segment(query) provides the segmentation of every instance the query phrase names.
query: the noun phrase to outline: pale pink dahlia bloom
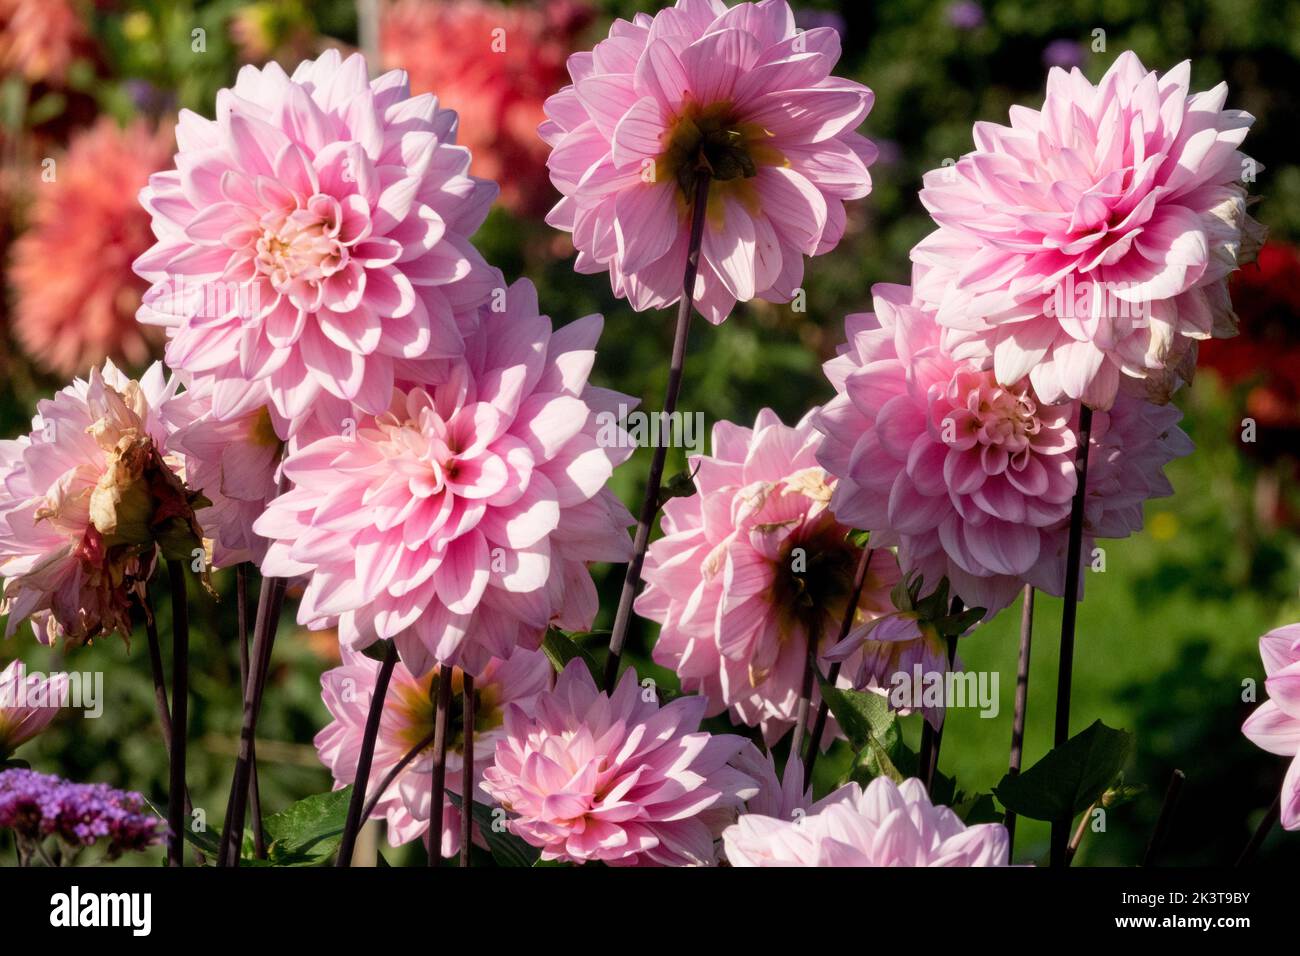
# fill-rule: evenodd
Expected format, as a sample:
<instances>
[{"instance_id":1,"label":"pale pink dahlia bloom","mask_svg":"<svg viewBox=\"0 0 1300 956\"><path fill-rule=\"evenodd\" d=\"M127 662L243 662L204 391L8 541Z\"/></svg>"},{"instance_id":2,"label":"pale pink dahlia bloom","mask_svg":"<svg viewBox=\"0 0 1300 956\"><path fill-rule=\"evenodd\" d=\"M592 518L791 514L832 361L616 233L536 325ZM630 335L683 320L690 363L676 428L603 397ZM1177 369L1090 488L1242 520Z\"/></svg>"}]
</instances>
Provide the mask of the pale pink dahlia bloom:
<instances>
[{"instance_id":1,"label":"pale pink dahlia bloom","mask_svg":"<svg viewBox=\"0 0 1300 956\"><path fill-rule=\"evenodd\" d=\"M827 252L839 241L845 226L844 201L865 197L871 185L867 169L877 150L855 131L873 104L873 93L861 84L829 75L841 52L837 31L825 27L799 32L786 0L727 6L719 0L680 0L674 7L613 22L608 39L568 59L572 84L547 100L541 135L553 147L548 163L552 182L564 197L547 217L550 224L573 234L579 272L609 271L613 290L638 310L665 306L679 299L689 240L689 212L696 169L703 163L713 172L694 296L699 311L714 324L724 320L738 300L789 301L803 280L803 257Z\"/></svg>"},{"instance_id":2,"label":"pale pink dahlia bloom","mask_svg":"<svg viewBox=\"0 0 1300 956\"><path fill-rule=\"evenodd\" d=\"M816 461L821 438L808 415L796 427L785 426L771 410L760 411L752 430L725 421L714 425L711 455L690 458L697 494L669 499L662 514L663 536L650 545L643 572L646 587L633 606L639 614L662 625L653 653L654 661L677 671L685 690L707 696L711 715L728 709L735 721L760 727L769 745L794 726L811 634L819 641L819 657L833 644L849 600L860 551L846 539L851 527L837 521L829 508L835 483ZM853 621L858 628L892 609L889 593L899 576L894 556L883 547L874 553ZM824 742L829 743L836 731L831 727ZM845 672L855 674L854 661Z\"/></svg>"},{"instance_id":3,"label":"pale pink dahlia bloom","mask_svg":"<svg viewBox=\"0 0 1300 956\"><path fill-rule=\"evenodd\" d=\"M1081 398L1094 408L1109 408L1122 376L1145 378L1152 397L1163 402L1195 366L1195 340L1235 335L1236 322L1226 288L1228 273L1254 258L1263 230L1247 213L1245 182L1253 178L1254 163L1238 150L1254 118L1244 111L1224 109L1227 85L1189 95L1190 64L1186 61L1162 76L1146 70L1132 52L1124 52L1095 87L1078 71L1050 70L1043 109L1011 108L1009 127L979 122L974 130L976 148L952 166L927 173L920 197L940 228L913 248L913 261L933 268L916 285L919 296L934 307L952 353L995 370L998 381L1011 386L1028 375L1042 402Z\"/></svg>"},{"instance_id":4,"label":"pale pink dahlia bloom","mask_svg":"<svg viewBox=\"0 0 1300 956\"><path fill-rule=\"evenodd\" d=\"M14 660L0 672L0 761L4 760L19 746L42 732L56 717L68 693L68 674L47 675L27 674L23 661Z\"/></svg>"},{"instance_id":5,"label":"pale pink dahlia bloom","mask_svg":"<svg viewBox=\"0 0 1300 956\"><path fill-rule=\"evenodd\" d=\"M530 710L513 704L505 712L505 734L497 743L494 761L486 770L481 788L509 814L508 829L541 850L542 859L582 863L595 859L610 865L710 865L715 862L715 839L745 798L754 792L756 782L730 764L747 742L743 737L698 731L707 703L698 696L681 697L661 707L653 695L644 693L633 670L626 670L612 696L598 690L584 662L574 659L560 675L553 691L539 696Z\"/></svg>"},{"instance_id":6,"label":"pale pink dahlia bloom","mask_svg":"<svg viewBox=\"0 0 1300 956\"><path fill-rule=\"evenodd\" d=\"M173 368L232 382L266 381L275 410L291 421L304 416L322 394L335 396L376 414L388 406L394 381L409 360L459 355L463 344L455 314L473 309L498 279L467 239L483 221L496 189L468 175L469 152L455 145L456 116L429 94L410 97L405 74L395 70L371 81L360 54L343 59L332 49L287 75L275 64L241 69L234 87L218 93L215 122L183 110L177 128L176 170L154 175L140 197L152 215L157 243L134 263L136 271L152 283L138 318L168 328L167 363ZM215 392L218 415L224 418L241 393L238 387Z\"/></svg>"},{"instance_id":7,"label":"pale pink dahlia bloom","mask_svg":"<svg viewBox=\"0 0 1300 956\"><path fill-rule=\"evenodd\" d=\"M406 754L423 742L424 748L393 781L377 803L372 819L385 819L389 844L396 847L428 835L432 789L432 741L426 742L434 728L434 709L431 691L437 679L438 667L418 679L400 661L395 667L387 694L376 743L367 800ZM315 736L319 758L333 773L336 789L354 783L364 731L380 663L344 646L342 665L321 675L322 696L333 720ZM543 652L518 649L506 660L492 658L475 682L476 720L472 738L476 786L480 781L504 732L504 712L512 703L531 710L537 695L551 689L553 669ZM463 710L463 671L453 670L451 713L456 724L449 736L445 780L448 792L461 797L465 735L459 720ZM440 844L442 857L452 857L460 851L460 817L449 796L444 801Z\"/></svg>"},{"instance_id":8,"label":"pale pink dahlia bloom","mask_svg":"<svg viewBox=\"0 0 1300 956\"><path fill-rule=\"evenodd\" d=\"M945 576L968 607L983 607L991 613L1008 605L1025 582L1054 595L1063 594L1069 513L1075 485L1077 403L1053 406L1041 403L1028 377L1003 387L994 372L957 359L942 345L942 332L931 310L913 300L907 286L878 285L873 289L876 312L846 318L847 346L824 369L839 394L816 414L816 424L826 436L817 458L839 480L830 507L844 523L871 531L876 545L898 545L903 572L919 572L931 588ZM1173 493L1162 467L1194 447L1177 425L1181 412L1120 392L1111 410L1093 416L1085 516L1085 556L1095 537L1119 538L1141 529L1143 501Z\"/></svg>"},{"instance_id":9,"label":"pale pink dahlia bloom","mask_svg":"<svg viewBox=\"0 0 1300 956\"><path fill-rule=\"evenodd\" d=\"M212 411L215 380L210 375L199 378L166 407L171 449L180 456L187 486L202 493L209 503L195 514L210 545L212 566L219 569L247 561L259 563L266 553L267 540L253 531L251 527L277 493L278 470L285 443L278 437L265 383L247 383L248 394L260 396L262 403L223 420Z\"/></svg>"},{"instance_id":10,"label":"pale pink dahlia bloom","mask_svg":"<svg viewBox=\"0 0 1300 956\"><path fill-rule=\"evenodd\" d=\"M1265 684L1269 697L1244 723L1242 730L1247 738L1268 752L1293 758L1282 785L1281 824L1286 830L1300 830L1300 623L1271 630L1260 639L1260 649L1267 677Z\"/></svg>"},{"instance_id":11,"label":"pale pink dahlia bloom","mask_svg":"<svg viewBox=\"0 0 1300 956\"><path fill-rule=\"evenodd\" d=\"M0 577L4 578L3 612L8 613L7 637L28 617L39 640L48 644L63 636L78 645L115 630L130 633L129 604L133 594L141 594L155 563L158 519L185 511L179 460L168 451L164 409L176 394L177 379L167 379L161 363L154 363L138 381L132 380L110 363L91 371L89 381L77 379L50 399L40 401L30 435L0 443Z\"/></svg>"},{"instance_id":12,"label":"pale pink dahlia bloom","mask_svg":"<svg viewBox=\"0 0 1300 956\"><path fill-rule=\"evenodd\" d=\"M264 573L283 577L312 574L297 615L301 624L323 628L336 619L341 642L359 649L381 638L395 638L405 664L419 676L441 661L478 672L492 656L507 657L517 644L536 648L548 623L577 631L591 626L598 600L586 563L625 560L630 556L629 513L605 486L613 468L630 454L630 442L601 443L603 413L616 416L618 404L634 404L627 396L586 385L603 320L594 314L552 332L550 320L539 314L532 284L522 280L510 288L503 313L483 307L479 329L466 340L466 356L443 385L394 390L388 411L360 420L354 432L324 437L291 453L282 467L296 487L273 501L253 529L272 541L262 566Z\"/></svg>"},{"instance_id":13,"label":"pale pink dahlia bloom","mask_svg":"<svg viewBox=\"0 0 1300 956\"><path fill-rule=\"evenodd\" d=\"M1008 865L1008 839L1004 825L991 823L968 826L948 807L932 805L921 780L909 779L900 784L879 776L864 789L850 782L791 821L752 813L743 815L722 833L726 860L736 867L889 867L893 866L950 867L983 867Z\"/></svg>"}]
</instances>

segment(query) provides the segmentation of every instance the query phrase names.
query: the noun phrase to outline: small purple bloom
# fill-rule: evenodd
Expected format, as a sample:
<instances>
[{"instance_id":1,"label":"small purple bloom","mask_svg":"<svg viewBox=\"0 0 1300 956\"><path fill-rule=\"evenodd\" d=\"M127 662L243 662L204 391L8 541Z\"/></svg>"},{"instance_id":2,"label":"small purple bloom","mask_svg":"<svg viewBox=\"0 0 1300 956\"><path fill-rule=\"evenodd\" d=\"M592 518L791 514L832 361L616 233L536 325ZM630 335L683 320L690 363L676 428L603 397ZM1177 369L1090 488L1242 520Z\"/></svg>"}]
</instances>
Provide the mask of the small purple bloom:
<instances>
[{"instance_id":1,"label":"small purple bloom","mask_svg":"<svg viewBox=\"0 0 1300 956\"><path fill-rule=\"evenodd\" d=\"M984 24L985 18L984 12L981 6L973 0L957 0L947 7L947 18L950 25L959 30L975 30Z\"/></svg>"},{"instance_id":2,"label":"small purple bloom","mask_svg":"<svg viewBox=\"0 0 1300 956\"><path fill-rule=\"evenodd\" d=\"M107 856L114 859L127 851L141 851L162 841L168 832L162 820L146 811L143 797L137 793L118 790L102 783L81 784L26 769L11 769L0 772L0 828L12 828L23 840L38 841L52 835L72 846L89 846L101 840L108 840Z\"/></svg>"},{"instance_id":3,"label":"small purple bloom","mask_svg":"<svg viewBox=\"0 0 1300 956\"><path fill-rule=\"evenodd\" d=\"M1044 49L1042 57L1044 65L1048 67L1059 67L1067 70L1082 66L1086 57L1085 51L1082 45L1073 40L1065 39L1057 39L1048 44Z\"/></svg>"}]
</instances>

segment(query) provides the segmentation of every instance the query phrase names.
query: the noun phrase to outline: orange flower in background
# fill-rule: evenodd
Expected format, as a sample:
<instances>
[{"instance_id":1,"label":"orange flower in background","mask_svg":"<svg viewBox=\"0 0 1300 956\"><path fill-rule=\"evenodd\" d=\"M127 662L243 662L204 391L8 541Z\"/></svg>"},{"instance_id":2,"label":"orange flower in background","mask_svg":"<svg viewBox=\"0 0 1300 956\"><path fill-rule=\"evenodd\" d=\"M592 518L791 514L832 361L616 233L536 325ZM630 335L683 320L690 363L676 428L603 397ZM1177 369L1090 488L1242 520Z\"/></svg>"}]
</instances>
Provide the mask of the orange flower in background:
<instances>
[{"instance_id":1,"label":"orange flower in background","mask_svg":"<svg viewBox=\"0 0 1300 956\"><path fill-rule=\"evenodd\" d=\"M61 84L66 77L67 70L73 60L92 55L93 45L77 5L67 0L0 0L0 72L18 74L31 83Z\"/></svg>"},{"instance_id":2,"label":"orange flower in background","mask_svg":"<svg viewBox=\"0 0 1300 956\"><path fill-rule=\"evenodd\" d=\"M53 181L42 180L42 167L31 171L29 227L13 244L8 276L13 293L13 326L22 349L43 369L65 375L80 373L108 358L133 366L146 362L157 331L138 324L134 317L147 284L133 274L130 263L152 245L150 217L136 199L151 173L168 165L175 146L170 128L154 132L140 120L123 130L107 117L74 136L66 154L52 167Z\"/></svg>"},{"instance_id":3,"label":"orange flower in background","mask_svg":"<svg viewBox=\"0 0 1300 956\"><path fill-rule=\"evenodd\" d=\"M537 4L509 6L475 0L445 4L428 0L400 0L384 8L379 32L383 66L408 70L413 93L434 92L442 105L460 113L458 141L473 151L472 173L500 183L502 204L515 213L540 216L556 199L544 166L549 150L536 131L545 116L541 107L547 98L569 82L565 64L581 32L591 20L591 10L575 0L549 0Z\"/></svg>"}]
</instances>

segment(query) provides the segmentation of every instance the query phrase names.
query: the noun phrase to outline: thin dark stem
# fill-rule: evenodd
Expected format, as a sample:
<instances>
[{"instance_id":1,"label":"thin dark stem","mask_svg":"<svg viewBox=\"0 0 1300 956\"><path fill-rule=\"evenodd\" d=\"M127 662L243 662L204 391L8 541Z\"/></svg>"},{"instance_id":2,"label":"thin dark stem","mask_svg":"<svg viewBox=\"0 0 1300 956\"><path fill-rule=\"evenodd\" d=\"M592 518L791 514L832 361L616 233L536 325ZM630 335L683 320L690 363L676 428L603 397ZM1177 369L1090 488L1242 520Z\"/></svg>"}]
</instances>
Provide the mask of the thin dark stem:
<instances>
[{"instance_id":1,"label":"thin dark stem","mask_svg":"<svg viewBox=\"0 0 1300 956\"><path fill-rule=\"evenodd\" d=\"M432 779L429 831L428 866L438 866L441 859L441 848L444 817L446 759L448 743L447 735L452 688L452 666L441 663L436 684L434 741L433 746Z\"/></svg>"},{"instance_id":2,"label":"thin dark stem","mask_svg":"<svg viewBox=\"0 0 1300 956\"><path fill-rule=\"evenodd\" d=\"M184 828L188 823L186 815L186 752L188 720L188 689L189 649L188 605L184 564L175 560L168 560L167 565L172 606L173 647L172 652L172 692L168 805L168 824L171 831L168 840L168 861L170 866L180 867L184 866Z\"/></svg>"},{"instance_id":3,"label":"thin dark stem","mask_svg":"<svg viewBox=\"0 0 1300 956\"><path fill-rule=\"evenodd\" d=\"M255 751L255 734L265 682L287 583L284 579L263 577L259 595L250 662L250 671L245 688L239 750L222 833L221 853L217 863L222 866L239 866ZM280 494L287 490L288 479L281 475Z\"/></svg>"},{"instance_id":4,"label":"thin dark stem","mask_svg":"<svg viewBox=\"0 0 1300 956\"><path fill-rule=\"evenodd\" d=\"M350 867L358 833L363 822L367 817L363 813L375 747L389 685L398 657L396 645L389 640L374 686L363 734L345 825L335 866L344 868Z\"/></svg>"},{"instance_id":5,"label":"thin dark stem","mask_svg":"<svg viewBox=\"0 0 1300 956\"><path fill-rule=\"evenodd\" d=\"M1096 807L1095 801L1087 809L1080 819L1076 829L1067 849L1065 865L1070 866L1078 850L1092 814Z\"/></svg>"},{"instance_id":6,"label":"thin dark stem","mask_svg":"<svg viewBox=\"0 0 1300 956\"><path fill-rule=\"evenodd\" d=\"M1026 584L1023 591L1021 625L1012 734L1008 776L1016 776L1021 771L1027 704L1035 593L1034 586ZM1004 819L1008 837L1008 862L1010 862L1015 837L1016 815L1013 810L1007 810Z\"/></svg>"},{"instance_id":7,"label":"thin dark stem","mask_svg":"<svg viewBox=\"0 0 1300 956\"><path fill-rule=\"evenodd\" d=\"M1077 433L1076 469L1077 483L1071 509L1062 617L1055 724L1054 747L1060 747L1068 740L1074 644L1079 595L1079 585L1092 411L1088 405L1081 405ZM1051 866L1067 866L1066 856L1069 837L1070 819L1053 821L1051 835Z\"/></svg>"},{"instance_id":8,"label":"thin dark stem","mask_svg":"<svg viewBox=\"0 0 1300 956\"><path fill-rule=\"evenodd\" d=\"M843 642L847 638L853 624L872 557L872 548L867 547L862 550L856 569L850 596L843 615L835 644ZM819 753L829 714L829 703L823 698L819 704L809 740L804 767L804 781L806 786L812 782L814 769ZM833 686L838 678L842 664L837 661L831 664L826 675L826 683Z\"/></svg>"},{"instance_id":9,"label":"thin dark stem","mask_svg":"<svg viewBox=\"0 0 1300 956\"><path fill-rule=\"evenodd\" d=\"M143 605L151 670L154 687L154 694L162 739L170 760L172 730L172 723L166 685L165 673L156 621L151 603L146 596Z\"/></svg>"},{"instance_id":10,"label":"thin dark stem","mask_svg":"<svg viewBox=\"0 0 1300 956\"><path fill-rule=\"evenodd\" d=\"M1150 866L1167 837L1186 777L1181 770L1175 769L1172 774L1156 824L1142 862L1142 866Z\"/></svg>"},{"instance_id":11,"label":"thin dark stem","mask_svg":"<svg viewBox=\"0 0 1300 956\"><path fill-rule=\"evenodd\" d=\"M474 790L474 729L476 717L476 704L473 677L466 672L463 677L463 724L461 806L460 867L469 867L473 828L473 818L472 814Z\"/></svg>"},{"instance_id":12,"label":"thin dark stem","mask_svg":"<svg viewBox=\"0 0 1300 956\"><path fill-rule=\"evenodd\" d=\"M933 783L939 760L939 755L945 726L947 718L947 707L945 702L942 721L937 729L931 731L932 744L925 767L924 781L927 793L932 793ZM948 670L954 668L958 636L954 635L948 638ZM951 613L955 615L960 613L964 605L959 598L953 600ZM927 720L923 726L930 729L930 725Z\"/></svg>"},{"instance_id":13,"label":"thin dark stem","mask_svg":"<svg viewBox=\"0 0 1300 956\"><path fill-rule=\"evenodd\" d=\"M248 562L236 564L236 597L238 652L240 675L241 698L247 693L249 666L248 618ZM251 810L255 857L266 860L267 848L260 804L260 791L256 759L255 740L250 746L250 781L249 806Z\"/></svg>"},{"instance_id":14,"label":"thin dark stem","mask_svg":"<svg viewBox=\"0 0 1300 956\"><path fill-rule=\"evenodd\" d=\"M1247 865L1253 858L1279 820L1281 811L1281 792L1264 815L1248 843L1234 865L1240 867Z\"/></svg>"},{"instance_id":15,"label":"thin dark stem","mask_svg":"<svg viewBox=\"0 0 1300 956\"><path fill-rule=\"evenodd\" d=\"M659 506L660 489L667 451L667 442L657 442L653 450L652 459L634 541L633 555L627 567L612 631L603 681L607 690L613 690L631 619L633 602L641 585L641 574L650 535ZM699 172L696 176L688 250L678 310L668 378L662 412L667 416L675 411L682 381L689 328L694 304L694 293L710 180L708 172Z\"/></svg>"},{"instance_id":16,"label":"thin dark stem","mask_svg":"<svg viewBox=\"0 0 1300 956\"><path fill-rule=\"evenodd\" d=\"M362 822L370 819L383 795L407 766L434 742L434 731L430 731L424 738L408 751L403 756L385 776L379 786L370 792L361 815Z\"/></svg>"}]
</instances>

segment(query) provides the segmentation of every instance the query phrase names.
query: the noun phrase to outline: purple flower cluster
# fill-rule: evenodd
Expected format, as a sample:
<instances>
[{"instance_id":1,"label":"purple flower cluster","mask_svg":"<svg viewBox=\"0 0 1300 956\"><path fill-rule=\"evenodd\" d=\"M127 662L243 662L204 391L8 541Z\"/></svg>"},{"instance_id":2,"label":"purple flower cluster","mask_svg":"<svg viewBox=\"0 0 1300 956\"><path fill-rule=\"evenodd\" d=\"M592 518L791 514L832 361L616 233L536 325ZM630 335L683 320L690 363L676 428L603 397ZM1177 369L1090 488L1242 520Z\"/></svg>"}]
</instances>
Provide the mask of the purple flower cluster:
<instances>
[{"instance_id":1,"label":"purple flower cluster","mask_svg":"<svg viewBox=\"0 0 1300 956\"><path fill-rule=\"evenodd\" d=\"M111 859L129 851L141 851L161 841L167 834L167 827L160 819L144 810L144 801L140 794L115 789L103 783L81 784L26 769L11 769L0 772L0 827L13 828L20 837L38 840L54 834L69 845L89 846L103 839L108 839L107 853Z\"/></svg>"}]
</instances>

